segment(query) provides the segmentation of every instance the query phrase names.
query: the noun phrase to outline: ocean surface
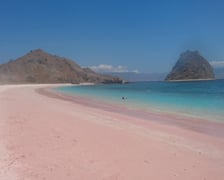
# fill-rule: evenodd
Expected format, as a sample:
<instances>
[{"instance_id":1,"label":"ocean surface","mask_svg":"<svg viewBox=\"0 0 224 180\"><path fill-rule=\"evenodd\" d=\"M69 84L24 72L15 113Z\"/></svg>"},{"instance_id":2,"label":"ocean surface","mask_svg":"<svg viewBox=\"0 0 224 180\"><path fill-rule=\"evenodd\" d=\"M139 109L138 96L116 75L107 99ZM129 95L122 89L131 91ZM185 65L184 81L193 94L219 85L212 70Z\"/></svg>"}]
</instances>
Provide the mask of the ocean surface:
<instances>
[{"instance_id":1,"label":"ocean surface","mask_svg":"<svg viewBox=\"0 0 224 180\"><path fill-rule=\"evenodd\" d=\"M119 103L130 108L138 108L146 110L151 110L163 112L168 112L181 113L190 116L204 118L211 120L224 121L224 80L216 80L212 81L196 81L174 82L140 82L124 84L117 84L73 86L60 87L57 90L71 95L89 97L108 102L114 103Z\"/></svg>"}]
</instances>

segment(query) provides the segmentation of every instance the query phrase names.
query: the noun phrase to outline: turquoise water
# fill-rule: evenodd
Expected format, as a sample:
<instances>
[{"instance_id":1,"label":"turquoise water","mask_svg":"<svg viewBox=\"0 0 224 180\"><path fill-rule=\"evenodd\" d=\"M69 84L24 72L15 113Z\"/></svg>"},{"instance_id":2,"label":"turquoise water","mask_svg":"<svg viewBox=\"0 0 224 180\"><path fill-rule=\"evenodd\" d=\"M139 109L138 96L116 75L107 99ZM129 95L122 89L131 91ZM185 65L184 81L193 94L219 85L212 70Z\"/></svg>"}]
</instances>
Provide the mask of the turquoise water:
<instances>
[{"instance_id":1,"label":"turquoise water","mask_svg":"<svg viewBox=\"0 0 224 180\"><path fill-rule=\"evenodd\" d=\"M67 93L82 96L88 96L106 101L113 101L121 103L130 107L138 108L151 109L162 111L171 111L181 113L192 116L206 117L212 120L219 120L224 121L224 80L217 80L213 81L206 81L172 82L140 82L125 84L96 85L82 86L73 86L61 87L57 90ZM122 96L126 98L125 100L122 100Z\"/></svg>"}]
</instances>

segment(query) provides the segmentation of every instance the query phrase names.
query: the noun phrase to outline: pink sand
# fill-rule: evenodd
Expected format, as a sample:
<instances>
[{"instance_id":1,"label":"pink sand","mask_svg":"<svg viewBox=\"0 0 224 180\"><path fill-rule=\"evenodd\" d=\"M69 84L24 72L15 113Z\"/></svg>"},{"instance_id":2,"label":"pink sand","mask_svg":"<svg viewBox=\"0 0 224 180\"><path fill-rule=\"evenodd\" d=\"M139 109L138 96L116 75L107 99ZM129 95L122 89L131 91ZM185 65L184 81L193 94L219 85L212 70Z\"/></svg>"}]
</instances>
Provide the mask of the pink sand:
<instances>
[{"instance_id":1,"label":"pink sand","mask_svg":"<svg viewBox=\"0 0 224 180\"><path fill-rule=\"evenodd\" d=\"M101 108L71 101L48 94L48 96L41 94L36 91L40 86L31 85L27 86L17 85L19 86L0 86L0 180L93 180L147 180L151 179L156 180L167 180L171 179L184 180L224 180L224 139L222 135L218 136L204 132L198 132L192 129L174 125L177 120L177 115L155 114L148 112L148 116L139 117L120 112L114 111L115 107ZM204 124L203 129L208 125L214 127L224 127L221 123L201 121L193 119L189 117L183 117L184 121L189 121L191 125L195 123L200 123ZM164 123L166 119L170 121L174 119L173 123ZM182 116L178 115L178 121Z\"/></svg>"}]
</instances>

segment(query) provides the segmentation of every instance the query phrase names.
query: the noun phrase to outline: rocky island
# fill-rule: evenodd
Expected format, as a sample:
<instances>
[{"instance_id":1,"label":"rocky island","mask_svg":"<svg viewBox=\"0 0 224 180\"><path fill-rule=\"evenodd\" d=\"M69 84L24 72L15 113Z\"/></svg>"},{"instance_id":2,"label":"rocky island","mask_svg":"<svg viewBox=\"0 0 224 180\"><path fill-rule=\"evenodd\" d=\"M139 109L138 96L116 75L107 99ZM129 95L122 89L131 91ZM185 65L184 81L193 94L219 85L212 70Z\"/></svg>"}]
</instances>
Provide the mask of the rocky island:
<instances>
[{"instance_id":1,"label":"rocky island","mask_svg":"<svg viewBox=\"0 0 224 180\"><path fill-rule=\"evenodd\" d=\"M178 60L172 70L167 76L165 79L167 81L176 81L181 80L179 81L190 80L211 80L215 78L215 77L212 66L209 63L204 57L202 57L198 51L189 51L189 50L181 54Z\"/></svg>"},{"instance_id":2,"label":"rocky island","mask_svg":"<svg viewBox=\"0 0 224 180\"><path fill-rule=\"evenodd\" d=\"M122 81L120 78L114 77L108 75L104 75L98 74L88 68L82 68L72 60L54 55L52 55L40 49L36 49L31 51L25 55L17 59L4 64L0 65L0 84L8 84L31 83L81 83L85 82L98 83L121 83Z\"/></svg>"}]
</instances>

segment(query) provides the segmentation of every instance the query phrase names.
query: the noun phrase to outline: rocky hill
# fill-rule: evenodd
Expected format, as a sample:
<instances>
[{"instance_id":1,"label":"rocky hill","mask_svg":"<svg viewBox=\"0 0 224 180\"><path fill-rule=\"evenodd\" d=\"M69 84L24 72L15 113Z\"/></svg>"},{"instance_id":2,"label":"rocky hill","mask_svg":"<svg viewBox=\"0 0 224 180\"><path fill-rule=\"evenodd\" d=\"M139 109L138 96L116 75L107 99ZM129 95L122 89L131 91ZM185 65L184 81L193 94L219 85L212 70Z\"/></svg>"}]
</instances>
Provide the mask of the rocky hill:
<instances>
[{"instance_id":1,"label":"rocky hill","mask_svg":"<svg viewBox=\"0 0 224 180\"><path fill-rule=\"evenodd\" d=\"M87 68L82 68L77 64L73 61L65 58L50 54L40 49L38 49L29 52L29 53L13 61L11 61L5 64L0 65L0 84L31 83L80 83L84 82L103 83L120 83L123 81L118 78L110 76L98 74Z\"/></svg>"},{"instance_id":2,"label":"rocky hill","mask_svg":"<svg viewBox=\"0 0 224 180\"><path fill-rule=\"evenodd\" d=\"M207 79L213 79L215 78L214 74L213 69L206 59L200 55L198 51L187 51L183 53L182 53L179 58L177 62L170 73L169 73L165 79L166 80L188 80Z\"/></svg>"}]
</instances>

